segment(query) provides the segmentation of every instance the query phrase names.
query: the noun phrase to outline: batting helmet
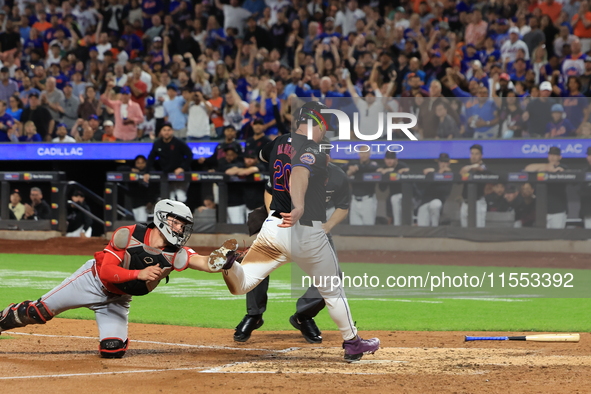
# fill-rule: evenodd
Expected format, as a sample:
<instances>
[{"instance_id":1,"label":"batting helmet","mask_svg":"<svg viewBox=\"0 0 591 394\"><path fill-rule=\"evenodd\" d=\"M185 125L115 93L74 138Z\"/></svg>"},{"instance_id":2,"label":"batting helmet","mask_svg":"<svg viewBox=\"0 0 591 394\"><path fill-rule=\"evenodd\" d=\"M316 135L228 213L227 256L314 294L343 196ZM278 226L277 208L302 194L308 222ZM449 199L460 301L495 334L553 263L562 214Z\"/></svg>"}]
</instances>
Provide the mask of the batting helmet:
<instances>
[{"instance_id":1,"label":"batting helmet","mask_svg":"<svg viewBox=\"0 0 591 394\"><path fill-rule=\"evenodd\" d=\"M296 127L302 124L307 124L308 120L313 120L313 126L318 126L323 125L325 130L327 130L329 126L328 114L322 114L320 110L329 108L326 105L320 102L316 101L311 101L306 103L299 109L297 111L295 115L296 123Z\"/></svg>"}]
</instances>

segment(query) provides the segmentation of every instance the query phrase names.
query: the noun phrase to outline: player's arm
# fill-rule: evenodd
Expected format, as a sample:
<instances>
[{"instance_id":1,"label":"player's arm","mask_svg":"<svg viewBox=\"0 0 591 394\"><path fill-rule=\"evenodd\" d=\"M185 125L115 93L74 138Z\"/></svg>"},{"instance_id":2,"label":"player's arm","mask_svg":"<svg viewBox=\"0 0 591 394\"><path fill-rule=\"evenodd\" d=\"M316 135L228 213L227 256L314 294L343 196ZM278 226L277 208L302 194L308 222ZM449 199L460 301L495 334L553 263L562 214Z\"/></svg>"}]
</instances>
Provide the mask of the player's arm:
<instances>
[{"instance_id":1,"label":"player's arm","mask_svg":"<svg viewBox=\"0 0 591 394\"><path fill-rule=\"evenodd\" d=\"M157 280L162 273L162 269L158 266L151 266L141 270L129 270L119 266L123 260L127 246L133 230L129 227L125 226L116 230L109 244L104 250L104 256L99 273L100 280L111 283L122 283L137 279L142 280Z\"/></svg>"},{"instance_id":2,"label":"player's arm","mask_svg":"<svg viewBox=\"0 0 591 394\"><path fill-rule=\"evenodd\" d=\"M546 163L540 163L536 164L531 164L526 166L524 170L526 172L532 172L543 171L547 171L548 167Z\"/></svg>"},{"instance_id":3,"label":"player's arm","mask_svg":"<svg viewBox=\"0 0 591 394\"><path fill-rule=\"evenodd\" d=\"M332 215L331 216L323 226L325 233L330 233L335 226L346 218L349 212L349 210L348 209L336 208Z\"/></svg>"},{"instance_id":4,"label":"player's arm","mask_svg":"<svg viewBox=\"0 0 591 394\"><path fill-rule=\"evenodd\" d=\"M305 197L309 181L310 170L302 165L297 165L292 168L290 183L290 191L293 207L290 213L281 213L283 219L283 223L278 225L278 227L291 227L301 218L304 212L305 202Z\"/></svg>"},{"instance_id":5,"label":"player's arm","mask_svg":"<svg viewBox=\"0 0 591 394\"><path fill-rule=\"evenodd\" d=\"M182 247L176 255L173 262L173 266L174 270L178 271L182 271L188 268L205 272L212 272L208 265L208 260L209 256L204 256L197 253L192 249L188 247Z\"/></svg>"}]
</instances>

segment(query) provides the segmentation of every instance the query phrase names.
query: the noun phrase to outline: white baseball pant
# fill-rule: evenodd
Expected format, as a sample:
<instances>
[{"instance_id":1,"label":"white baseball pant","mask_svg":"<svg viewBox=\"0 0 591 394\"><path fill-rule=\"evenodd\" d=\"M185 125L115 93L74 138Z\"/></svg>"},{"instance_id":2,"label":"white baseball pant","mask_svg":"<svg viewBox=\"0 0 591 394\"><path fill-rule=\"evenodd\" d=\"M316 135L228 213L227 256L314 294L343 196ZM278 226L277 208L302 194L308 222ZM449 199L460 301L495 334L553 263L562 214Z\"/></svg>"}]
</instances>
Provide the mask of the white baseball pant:
<instances>
[{"instance_id":1,"label":"white baseball pant","mask_svg":"<svg viewBox=\"0 0 591 394\"><path fill-rule=\"evenodd\" d=\"M319 278L338 276L340 272L336 256L323 229L321 221L313 221L311 226L302 225L298 222L293 227L287 228L278 227L282 220L272 215L272 210L241 264L234 263L230 269L224 272L224 279L231 293L235 295L246 294L255 287L275 269L293 260L307 275L318 282ZM338 327L344 340L353 339L357 334L357 330L353 322L348 303L342 286L331 288L329 279L326 286L317 286L320 293L324 299L331 317Z\"/></svg>"},{"instance_id":2,"label":"white baseball pant","mask_svg":"<svg viewBox=\"0 0 591 394\"><path fill-rule=\"evenodd\" d=\"M440 214L443 203L438 199L434 199L429 202L421 205L418 210L417 219L418 226L429 227L429 226L436 227L439 225Z\"/></svg>"},{"instance_id":3,"label":"white baseball pant","mask_svg":"<svg viewBox=\"0 0 591 394\"><path fill-rule=\"evenodd\" d=\"M106 293L96 271L95 260L91 259L58 286L41 297L41 299L53 314L57 315L67 310L84 307L94 310L99 333L100 340L107 338L118 338L125 342L128 337L128 317L131 295L118 295L111 293Z\"/></svg>"},{"instance_id":4,"label":"white baseball pant","mask_svg":"<svg viewBox=\"0 0 591 394\"><path fill-rule=\"evenodd\" d=\"M237 206L227 207L227 224L242 224L246 223L245 219L247 215L247 210L246 205L241 205Z\"/></svg>"},{"instance_id":5,"label":"white baseball pant","mask_svg":"<svg viewBox=\"0 0 591 394\"><path fill-rule=\"evenodd\" d=\"M375 225L377 209L377 197L374 195L370 196L366 196L360 197L353 196L351 200L350 209L350 225Z\"/></svg>"},{"instance_id":6,"label":"white baseball pant","mask_svg":"<svg viewBox=\"0 0 591 394\"><path fill-rule=\"evenodd\" d=\"M476 227L480 228L485 227L486 218L487 206L486 200L482 197L476 201ZM463 227L468 227L468 205L466 202L462 202L460 213L461 225Z\"/></svg>"},{"instance_id":7,"label":"white baseball pant","mask_svg":"<svg viewBox=\"0 0 591 394\"><path fill-rule=\"evenodd\" d=\"M546 227L549 229L564 229L566 226L567 217L567 213L565 212L560 212L562 213L548 214L547 215L547 223Z\"/></svg>"}]
</instances>

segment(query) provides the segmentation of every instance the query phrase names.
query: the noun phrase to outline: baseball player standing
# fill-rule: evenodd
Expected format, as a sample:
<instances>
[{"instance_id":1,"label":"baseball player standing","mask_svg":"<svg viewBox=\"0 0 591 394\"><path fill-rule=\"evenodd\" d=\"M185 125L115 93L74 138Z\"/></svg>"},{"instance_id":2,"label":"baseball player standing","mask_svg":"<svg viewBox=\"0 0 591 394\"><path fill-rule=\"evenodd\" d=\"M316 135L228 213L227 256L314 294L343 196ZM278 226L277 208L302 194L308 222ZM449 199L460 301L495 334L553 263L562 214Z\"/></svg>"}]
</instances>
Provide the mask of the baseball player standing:
<instances>
[{"instance_id":1,"label":"baseball player standing","mask_svg":"<svg viewBox=\"0 0 591 394\"><path fill-rule=\"evenodd\" d=\"M58 286L35 301L24 301L18 304L11 304L0 313L0 332L32 324L44 324L55 316L67 310L84 307L94 310L100 338L99 353L102 358L122 358L128 347L128 322L129 304L133 296L141 296L149 293L174 270L179 271L189 268L205 271L209 271L207 256L199 256L191 249L183 246L191 235L193 219L190 209L184 203L168 200L160 200L155 207L153 223L147 225L137 224L118 228L114 233L108 245Z\"/></svg>"},{"instance_id":2,"label":"baseball player standing","mask_svg":"<svg viewBox=\"0 0 591 394\"><path fill-rule=\"evenodd\" d=\"M350 163L347 170L347 175L351 177L356 181L353 185L352 190L353 197L351 202L350 225L375 225L377 206L377 198L375 194L375 183L371 182L362 182L364 174L377 172L378 164L370 159L371 152L359 152L359 160Z\"/></svg>"},{"instance_id":3,"label":"baseball player standing","mask_svg":"<svg viewBox=\"0 0 591 394\"><path fill-rule=\"evenodd\" d=\"M417 215L417 222L418 226L428 227L430 226L435 227L439 226L439 221L442 207L450 193L453 186L451 182L429 182L423 187L421 199ZM451 169L449 164L450 158L447 153L441 153L437 159L438 169L431 168L427 168L423 171L425 175L432 173L436 173L440 174L447 173L451 173Z\"/></svg>"},{"instance_id":4,"label":"baseball player standing","mask_svg":"<svg viewBox=\"0 0 591 394\"><path fill-rule=\"evenodd\" d=\"M278 267L293 260L313 279L332 277L339 276L338 262L323 229L323 223L326 219L325 202L326 197L327 157L320 149L318 144L326 133L327 123L320 111L327 106L318 102L308 102L296 112L296 131L279 137L262 149L260 157L273 168L273 192L270 213L257 237L241 263L236 263L236 254L230 253L237 249L237 241L230 240L211 254L209 262L211 270L222 270L224 279L231 293L235 295L247 293ZM325 301L331 317L338 327L344 340L345 360L349 362L360 360L364 353L373 353L379 349L379 338L364 340L359 337L342 286L332 287L327 283L317 288ZM306 138L310 132L313 139Z\"/></svg>"},{"instance_id":5,"label":"baseball player standing","mask_svg":"<svg viewBox=\"0 0 591 394\"><path fill-rule=\"evenodd\" d=\"M393 224L399 227L402 223L402 185L398 182L390 182L389 184L381 183L379 185L380 190L385 190L386 187L390 188L388 201L390 202L389 207L387 204L387 211L391 210L391 214L393 218ZM408 172L410 168L405 162L401 161L397 158L397 153L388 151L385 154L384 162L382 167L377 169L377 173L386 174L394 172L400 174Z\"/></svg>"},{"instance_id":6,"label":"baseball player standing","mask_svg":"<svg viewBox=\"0 0 591 394\"><path fill-rule=\"evenodd\" d=\"M475 144L470 147L470 160L471 164L463 167L460 171L460 175L471 173L488 173L487 167L483 161L483 147L479 144ZM476 216L476 227L485 227L487 207L486 201L484 197L484 183L479 183L477 187ZM460 211L461 227L468 227L468 195L467 186L465 185L462 192L463 200Z\"/></svg>"},{"instance_id":7,"label":"baseball player standing","mask_svg":"<svg viewBox=\"0 0 591 394\"><path fill-rule=\"evenodd\" d=\"M330 231L339 223L347 217L350 203L350 186L347 176L341 168L329 161L328 166L328 182L326 188L326 200L327 204L326 215L329 219L322 225L332 249L336 252ZM315 286L311 286L296 303L296 313L290 317L290 323L300 331L308 343L322 343L321 333L313 318L327 305ZM250 338L252 331L261 327L264 322L262 317L267 305L267 294L269 282L269 275L263 281L252 290L246 294L247 313L237 327L234 336L234 341L245 342ZM272 189L269 187L269 191L265 191L265 200L268 212L270 207Z\"/></svg>"}]
</instances>

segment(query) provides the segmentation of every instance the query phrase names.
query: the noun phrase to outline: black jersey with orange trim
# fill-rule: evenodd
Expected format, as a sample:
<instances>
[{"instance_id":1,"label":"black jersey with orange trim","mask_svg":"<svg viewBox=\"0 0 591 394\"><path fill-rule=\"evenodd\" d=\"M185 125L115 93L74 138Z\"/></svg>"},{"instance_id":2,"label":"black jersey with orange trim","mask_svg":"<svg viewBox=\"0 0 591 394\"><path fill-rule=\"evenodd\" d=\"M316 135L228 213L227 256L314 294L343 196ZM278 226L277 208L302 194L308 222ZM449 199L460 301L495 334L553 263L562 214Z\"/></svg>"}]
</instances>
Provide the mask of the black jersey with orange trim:
<instances>
[{"instance_id":1,"label":"black jersey with orange trim","mask_svg":"<svg viewBox=\"0 0 591 394\"><path fill-rule=\"evenodd\" d=\"M287 213L291 212L292 206L290 191L290 176L293 167L304 166L309 172L309 180L305 198L305 209L301 220L326 221L326 185L328 177L327 162L327 155L321 152L317 143L301 134L289 133L279 137L264 147L260 154L261 159L269 163L269 170L272 174L272 200L270 208L275 211Z\"/></svg>"}]
</instances>

